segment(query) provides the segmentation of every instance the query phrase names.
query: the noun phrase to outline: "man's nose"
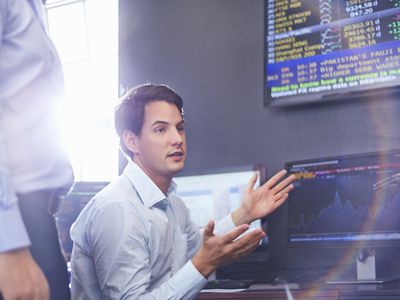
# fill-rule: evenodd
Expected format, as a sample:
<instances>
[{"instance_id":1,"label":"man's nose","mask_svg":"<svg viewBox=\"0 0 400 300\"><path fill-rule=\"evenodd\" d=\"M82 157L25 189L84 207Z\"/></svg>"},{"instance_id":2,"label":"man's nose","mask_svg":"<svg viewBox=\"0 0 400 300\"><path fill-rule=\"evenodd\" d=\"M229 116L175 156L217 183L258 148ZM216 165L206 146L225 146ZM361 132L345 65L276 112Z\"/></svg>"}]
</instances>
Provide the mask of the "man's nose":
<instances>
[{"instance_id":1,"label":"man's nose","mask_svg":"<svg viewBox=\"0 0 400 300\"><path fill-rule=\"evenodd\" d=\"M176 129L173 132L173 137L172 135L171 139L173 145L179 146L183 144L183 134Z\"/></svg>"}]
</instances>

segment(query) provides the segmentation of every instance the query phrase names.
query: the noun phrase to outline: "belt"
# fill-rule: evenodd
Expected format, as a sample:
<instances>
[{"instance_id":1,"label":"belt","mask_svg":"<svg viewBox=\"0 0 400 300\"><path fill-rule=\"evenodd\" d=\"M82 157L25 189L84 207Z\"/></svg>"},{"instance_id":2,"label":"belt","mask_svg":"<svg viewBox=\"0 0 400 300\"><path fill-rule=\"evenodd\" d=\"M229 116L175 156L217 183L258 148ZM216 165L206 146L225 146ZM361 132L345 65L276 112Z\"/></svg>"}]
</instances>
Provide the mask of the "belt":
<instances>
[{"instance_id":1,"label":"belt","mask_svg":"<svg viewBox=\"0 0 400 300\"><path fill-rule=\"evenodd\" d=\"M59 207L60 201L61 198L57 192L53 190L40 190L38 191L34 191L29 193L21 194L17 194L20 203L29 203L37 208L45 211L51 215L54 215L57 211Z\"/></svg>"}]
</instances>

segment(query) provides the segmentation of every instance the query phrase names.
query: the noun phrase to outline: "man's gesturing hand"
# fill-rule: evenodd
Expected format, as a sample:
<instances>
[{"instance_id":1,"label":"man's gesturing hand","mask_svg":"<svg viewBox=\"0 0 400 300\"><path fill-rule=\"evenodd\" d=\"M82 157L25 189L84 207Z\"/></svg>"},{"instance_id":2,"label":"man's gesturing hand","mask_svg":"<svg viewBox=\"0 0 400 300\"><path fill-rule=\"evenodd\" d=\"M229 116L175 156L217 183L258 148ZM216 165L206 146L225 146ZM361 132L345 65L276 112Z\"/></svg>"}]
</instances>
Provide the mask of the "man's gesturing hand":
<instances>
[{"instance_id":1,"label":"man's gesturing hand","mask_svg":"<svg viewBox=\"0 0 400 300\"><path fill-rule=\"evenodd\" d=\"M283 179L287 172L284 169L276 174L260 187L254 189L254 186L257 180L257 173L251 178L247 187L244 193L242 202L239 208L232 212L232 218L235 224L238 225L246 223L248 224L257 219L267 216L284 203L288 197L289 192L293 189L293 182L295 178L294 174L284 179Z\"/></svg>"},{"instance_id":2,"label":"man's gesturing hand","mask_svg":"<svg viewBox=\"0 0 400 300\"><path fill-rule=\"evenodd\" d=\"M261 229L257 229L245 234L239 238L239 236L249 228L249 225L245 224L237 227L224 235L218 236L213 233L215 224L214 221L210 221L204 229L203 240L203 245L192 259L192 263L201 274L206 278L220 266L230 263L239 258L253 251L258 245L265 234Z\"/></svg>"}]
</instances>

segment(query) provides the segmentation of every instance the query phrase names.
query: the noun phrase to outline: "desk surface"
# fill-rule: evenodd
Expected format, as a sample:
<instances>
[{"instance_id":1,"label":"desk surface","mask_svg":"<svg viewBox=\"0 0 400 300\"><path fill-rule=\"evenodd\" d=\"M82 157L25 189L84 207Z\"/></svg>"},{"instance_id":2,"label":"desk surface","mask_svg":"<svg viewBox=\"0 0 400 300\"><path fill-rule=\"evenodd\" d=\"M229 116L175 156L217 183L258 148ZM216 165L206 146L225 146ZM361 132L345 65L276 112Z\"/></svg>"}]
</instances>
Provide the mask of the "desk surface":
<instances>
[{"instance_id":1,"label":"desk surface","mask_svg":"<svg viewBox=\"0 0 400 300\"><path fill-rule=\"evenodd\" d=\"M228 293L201 293L196 299L229 299L233 300L240 299L275 299L279 300L282 299L286 300L287 298L285 291L242 291L244 292ZM333 290L315 291L308 291L293 291L292 294L296 300L309 299L317 300L318 299L335 300L339 299L338 291Z\"/></svg>"},{"instance_id":2,"label":"desk surface","mask_svg":"<svg viewBox=\"0 0 400 300\"><path fill-rule=\"evenodd\" d=\"M307 289L291 291L291 292L295 300L345 300L349 299L356 300L383 300L400 299L400 283L385 284L377 284L341 285L314 285ZM268 290L270 291L247 291L232 293L200 293L197 299L229 299L233 300L242 299L263 299L286 300L287 296L285 290L274 291Z\"/></svg>"}]
</instances>

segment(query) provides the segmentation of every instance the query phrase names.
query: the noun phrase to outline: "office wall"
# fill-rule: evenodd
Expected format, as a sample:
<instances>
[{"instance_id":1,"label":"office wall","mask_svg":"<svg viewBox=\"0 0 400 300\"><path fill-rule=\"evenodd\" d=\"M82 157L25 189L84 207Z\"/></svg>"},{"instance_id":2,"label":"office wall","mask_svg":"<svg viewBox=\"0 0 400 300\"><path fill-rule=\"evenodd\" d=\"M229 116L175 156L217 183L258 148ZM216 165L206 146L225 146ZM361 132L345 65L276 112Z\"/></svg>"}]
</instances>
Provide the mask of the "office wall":
<instances>
[{"instance_id":1,"label":"office wall","mask_svg":"<svg viewBox=\"0 0 400 300\"><path fill-rule=\"evenodd\" d=\"M156 82L169 84L184 97L186 116L188 121L187 134L189 152L186 170L210 168L266 162L270 175L282 168L285 161L396 148L400 148L400 101L396 99L360 99L356 101L339 101L325 105L304 106L285 109L274 109L263 106L263 56L264 42L263 13L264 5L262 0L120 0L120 83L122 88L145 82ZM280 230L271 233L277 244L284 244L285 212L284 206L270 221Z\"/></svg>"}]
</instances>

